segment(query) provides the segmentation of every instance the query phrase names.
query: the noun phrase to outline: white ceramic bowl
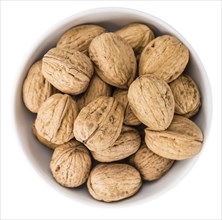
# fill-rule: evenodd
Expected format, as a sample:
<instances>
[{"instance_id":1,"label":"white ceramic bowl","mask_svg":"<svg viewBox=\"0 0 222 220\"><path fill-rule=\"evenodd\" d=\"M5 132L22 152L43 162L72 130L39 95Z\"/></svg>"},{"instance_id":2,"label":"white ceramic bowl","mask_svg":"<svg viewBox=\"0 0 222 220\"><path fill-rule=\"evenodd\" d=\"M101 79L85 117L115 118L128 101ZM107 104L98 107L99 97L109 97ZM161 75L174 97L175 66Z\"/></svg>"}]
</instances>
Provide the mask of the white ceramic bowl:
<instances>
[{"instance_id":1,"label":"white ceramic bowl","mask_svg":"<svg viewBox=\"0 0 222 220\"><path fill-rule=\"evenodd\" d=\"M136 22L146 23L154 31L156 35L170 34L175 36L179 39L189 48L190 54L190 60L185 72L191 75L197 84L200 90L202 99L202 106L200 111L194 120L199 126L203 132L206 141L211 120L212 110L212 106L211 91L207 75L197 55L191 46L179 33L166 23L155 17L145 13L131 9L119 8L101 8L86 11L72 16L62 21L52 28L34 45L30 54L24 62L24 66L21 70L20 77L15 96L15 111L17 128L21 142L21 146L30 161L30 165L34 167L45 181L62 193L80 202L89 203L92 205L98 205L97 201L93 200L91 196L87 193L86 187L82 187L75 189L67 189L57 184L52 177L49 168L49 164L52 151L38 142L32 134L31 126L35 118L35 115L29 112L24 105L22 99L22 85L28 70L33 63L40 58L51 48L55 46L57 41L62 34L70 28L76 25L87 23L99 24L111 31L113 31L129 23ZM180 182L183 178L190 170L198 159L201 154L191 159L175 163L175 164L168 174L161 178L160 180L149 183L145 183L139 192L134 196L121 202L112 204L124 205L151 199L173 187L176 183ZM202 152L206 146L204 143Z\"/></svg>"}]
</instances>

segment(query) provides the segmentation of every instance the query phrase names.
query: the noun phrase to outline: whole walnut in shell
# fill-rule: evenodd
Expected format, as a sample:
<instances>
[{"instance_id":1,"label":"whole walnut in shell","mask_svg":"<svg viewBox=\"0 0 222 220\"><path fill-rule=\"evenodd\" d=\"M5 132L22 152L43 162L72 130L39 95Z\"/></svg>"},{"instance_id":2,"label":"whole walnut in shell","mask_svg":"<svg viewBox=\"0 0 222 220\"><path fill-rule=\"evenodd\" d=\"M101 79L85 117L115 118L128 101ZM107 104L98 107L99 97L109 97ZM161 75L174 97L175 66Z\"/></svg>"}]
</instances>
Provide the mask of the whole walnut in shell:
<instances>
[{"instance_id":1,"label":"whole walnut in shell","mask_svg":"<svg viewBox=\"0 0 222 220\"><path fill-rule=\"evenodd\" d=\"M127 96L128 92L127 90L119 89L115 89L114 94L113 92L113 97L116 98L119 103L121 103L125 111L124 114L124 124L133 126L136 125L140 125L141 123L137 117L135 115L131 109L130 104L129 106L128 98Z\"/></svg>"},{"instance_id":2,"label":"whole walnut in shell","mask_svg":"<svg viewBox=\"0 0 222 220\"><path fill-rule=\"evenodd\" d=\"M147 25L138 23L131 23L133 24L129 24L118 30L115 33L124 39L133 49L138 59L139 59L140 55L141 54L143 50L150 41L154 39L154 34L150 28Z\"/></svg>"},{"instance_id":3,"label":"whole walnut in shell","mask_svg":"<svg viewBox=\"0 0 222 220\"><path fill-rule=\"evenodd\" d=\"M169 160L171 159L164 158L154 153L150 150L148 148L144 143L140 148L135 154L130 157L130 163L135 166L140 173L142 177L143 180L150 181L156 180L160 178L169 171L169 170L172 166L174 162L174 160Z\"/></svg>"},{"instance_id":4,"label":"whole walnut in shell","mask_svg":"<svg viewBox=\"0 0 222 220\"><path fill-rule=\"evenodd\" d=\"M86 91L77 98L77 102L79 107L79 109L81 109L87 105L89 103L97 98L101 96L110 96L111 94L111 86L106 83L102 80L96 75L94 75L91 80L89 85Z\"/></svg>"},{"instance_id":5,"label":"whole walnut in shell","mask_svg":"<svg viewBox=\"0 0 222 220\"><path fill-rule=\"evenodd\" d=\"M74 50L72 49L77 50L87 55L88 53L88 48L92 40L97 36L101 34L106 32L106 31L103 27L96 25L80 25L72 28L63 34L57 44L57 48L59 48L67 51Z\"/></svg>"},{"instance_id":6,"label":"whole walnut in shell","mask_svg":"<svg viewBox=\"0 0 222 220\"><path fill-rule=\"evenodd\" d=\"M199 109L201 104L200 99L200 94L197 86L190 76L186 75L181 75L181 76L177 78L177 79L170 83L170 87L174 96L175 102L175 113L182 115L186 117L191 117L197 113Z\"/></svg>"},{"instance_id":7,"label":"whole walnut in shell","mask_svg":"<svg viewBox=\"0 0 222 220\"><path fill-rule=\"evenodd\" d=\"M136 116L143 124L147 125L149 129L154 130L165 130L170 124L173 118L174 114L174 110L175 104L173 95L171 90L167 83L158 77L154 75L147 74L139 77L132 83L129 89L128 94L128 99L130 106L132 110Z\"/></svg>"},{"instance_id":8,"label":"whole walnut in shell","mask_svg":"<svg viewBox=\"0 0 222 220\"><path fill-rule=\"evenodd\" d=\"M63 95L58 93L52 96L45 101L41 106L38 112L37 117L35 121L35 127L38 134L45 139L50 142L56 144L62 144L69 141L74 137L73 130L74 122L77 116L78 112L78 107L76 102L68 95Z\"/></svg>"},{"instance_id":9,"label":"whole walnut in shell","mask_svg":"<svg viewBox=\"0 0 222 220\"><path fill-rule=\"evenodd\" d=\"M61 91L65 93L76 95L84 92L87 88L94 71L92 62L86 55L80 52L75 50L65 51L61 49L57 48L53 48L48 51L43 57L42 72L45 78L56 88Z\"/></svg>"},{"instance_id":10,"label":"whole walnut in shell","mask_svg":"<svg viewBox=\"0 0 222 220\"><path fill-rule=\"evenodd\" d=\"M52 156L52 158L50 164L50 169L56 181L63 186L73 188L73 187L77 187L85 183L89 175L91 168L92 163L91 162L91 158L89 153L85 146L77 141L73 141L68 145L63 145L56 148Z\"/></svg>"},{"instance_id":11,"label":"whole walnut in shell","mask_svg":"<svg viewBox=\"0 0 222 220\"><path fill-rule=\"evenodd\" d=\"M141 177L138 171L133 167L127 164L99 164L92 170L88 179L87 184L88 189L91 196L97 200L100 200L106 202L118 201L129 197L133 195L138 191L142 184Z\"/></svg>"},{"instance_id":12,"label":"whole walnut in shell","mask_svg":"<svg viewBox=\"0 0 222 220\"><path fill-rule=\"evenodd\" d=\"M23 85L23 100L25 104L25 105L31 112L36 113L37 113L40 107L45 100L53 94L53 89L52 85L48 82L42 74L42 61L40 60L33 64L29 70L26 78Z\"/></svg>"},{"instance_id":13,"label":"whole walnut in shell","mask_svg":"<svg viewBox=\"0 0 222 220\"><path fill-rule=\"evenodd\" d=\"M102 79L109 84L121 88L127 88L135 78L136 70L136 59L132 48L119 36L113 33L105 33L100 35L93 39L89 47L89 55L92 61L94 62L97 73L100 77Z\"/></svg>"},{"instance_id":14,"label":"whole walnut in shell","mask_svg":"<svg viewBox=\"0 0 222 220\"><path fill-rule=\"evenodd\" d=\"M149 74L153 74L160 77L168 83L174 80L182 73L186 66L188 62L189 58L189 52L185 45L184 45L175 37L167 35L162 36L158 37L151 41L144 49L142 53L140 58L139 69L139 75Z\"/></svg>"},{"instance_id":15,"label":"whole walnut in shell","mask_svg":"<svg viewBox=\"0 0 222 220\"><path fill-rule=\"evenodd\" d=\"M185 117L175 115L173 120L171 124L167 130L163 131L151 131L147 129L145 131L145 141L149 149L158 155L169 159L176 160L182 160L190 158L197 154L201 150L202 146L203 139L203 135L201 131L197 125L193 122Z\"/></svg>"},{"instance_id":16,"label":"whole walnut in shell","mask_svg":"<svg viewBox=\"0 0 222 220\"><path fill-rule=\"evenodd\" d=\"M91 151L92 155L97 161L104 162L109 162L121 160L128 157L129 156L136 152L140 146L141 142L141 139L139 133L136 129L127 126L123 126L122 130L120 135L113 145L104 150L101 150Z\"/></svg>"},{"instance_id":17,"label":"whole walnut in shell","mask_svg":"<svg viewBox=\"0 0 222 220\"><path fill-rule=\"evenodd\" d=\"M92 151L101 150L105 149L113 145L121 133L124 113L124 111L122 107L113 97L101 96L88 104L86 107L82 108L75 121L74 126L74 134L76 139L86 145L88 149Z\"/></svg>"}]
</instances>

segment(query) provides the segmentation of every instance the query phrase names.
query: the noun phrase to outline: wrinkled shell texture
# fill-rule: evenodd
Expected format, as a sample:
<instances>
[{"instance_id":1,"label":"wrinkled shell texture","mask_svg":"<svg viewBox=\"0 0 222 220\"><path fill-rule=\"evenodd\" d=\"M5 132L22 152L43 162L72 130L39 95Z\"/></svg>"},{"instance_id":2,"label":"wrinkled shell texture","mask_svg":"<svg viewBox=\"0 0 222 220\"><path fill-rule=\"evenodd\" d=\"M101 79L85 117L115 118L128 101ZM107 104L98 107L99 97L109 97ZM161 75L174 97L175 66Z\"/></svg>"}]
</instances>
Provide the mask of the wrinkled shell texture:
<instances>
[{"instance_id":1,"label":"wrinkled shell texture","mask_svg":"<svg viewBox=\"0 0 222 220\"><path fill-rule=\"evenodd\" d=\"M85 107L81 110L78 116L75 121L74 126L74 134L76 139L81 142L88 147L92 151L105 149L113 145L121 133L124 113L123 107L112 97L102 96L91 102Z\"/></svg>"},{"instance_id":2,"label":"wrinkled shell texture","mask_svg":"<svg viewBox=\"0 0 222 220\"><path fill-rule=\"evenodd\" d=\"M114 94L113 92L113 97L120 103L121 103L125 111L124 114L124 124L127 125L136 126L134 125L139 125L142 123L139 120L132 111L128 101L127 93L129 92L127 90L119 89L115 89Z\"/></svg>"},{"instance_id":3,"label":"wrinkled shell texture","mask_svg":"<svg viewBox=\"0 0 222 220\"><path fill-rule=\"evenodd\" d=\"M77 187L85 183L89 175L91 167L91 158L89 153L85 146L77 141L73 141L72 144L68 145L60 146L56 148L52 156L52 159L50 163L50 168L53 175L53 176L58 183L66 187Z\"/></svg>"},{"instance_id":4,"label":"wrinkled shell texture","mask_svg":"<svg viewBox=\"0 0 222 220\"><path fill-rule=\"evenodd\" d=\"M140 175L138 171L130 165L124 164L99 164L92 170L88 179L87 184L89 192L93 198L107 202L117 201L124 199L133 195L138 191L142 184Z\"/></svg>"},{"instance_id":5,"label":"wrinkled shell texture","mask_svg":"<svg viewBox=\"0 0 222 220\"><path fill-rule=\"evenodd\" d=\"M127 42L129 43L129 44L133 49L136 55L140 55L143 50L150 41L154 39L154 34L150 28L146 25L137 23L133 23L135 24L130 24L125 26L119 30L115 32L115 33L121 37Z\"/></svg>"},{"instance_id":6,"label":"wrinkled shell texture","mask_svg":"<svg viewBox=\"0 0 222 220\"><path fill-rule=\"evenodd\" d=\"M144 49L141 55L139 66L139 75L149 74L153 74L160 77L168 83L174 80L182 73L186 66L188 62L189 58L189 52L185 45L184 45L176 38L172 36L166 35L158 37L151 41Z\"/></svg>"},{"instance_id":7,"label":"wrinkled shell texture","mask_svg":"<svg viewBox=\"0 0 222 220\"><path fill-rule=\"evenodd\" d=\"M58 48L69 51L75 49L73 50L77 50L86 54L88 54L88 49L89 45L94 38L99 35L106 32L106 31L104 28L97 25L82 25L72 28L64 33L60 39L57 44L57 48Z\"/></svg>"},{"instance_id":8,"label":"wrinkled shell texture","mask_svg":"<svg viewBox=\"0 0 222 220\"><path fill-rule=\"evenodd\" d=\"M96 66L96 70L98 75L106 82L111 85L121 88L127 88L135 78L136 70L136 59L133 50L122 38L117 35L113 33L105 33L93 39L89 47L89 54L91 59Z\"/></svg>"},{"instance_id":9,"label":"wrinkled shell texture","mask_svg":"<svg viewBox=\"0 0 222 220\"><path fill-rule=\"evenodd\" d=\"M149 149L155 153L161 156L169 159L178 160L182 160L190 158L197 154L202 149L203 136L202 132L196 124L190 120L184 117L175 115L173 120L170 126L167 130L163 131L151 131L147 129L145 131L145 141Z\"/></svg>"},{"instance_id":10,"label":"wrinkled shell texture","mask_svg":"<svg viewBox=\"0 0 222 220\"><path fill-rule=\"evenodd\" d=\"M45 100L53 94L53 88L51 84L46 80L42 74L42 61L40 60L33 64L28 72L28 73L23 85L23 100L26 106L31 112L36 113L37 113L40 107Z\"/></svg>"},{"instance_id":11,"label":"wrinkled shell texture","mask_svg":"<svg viewBox=\"0 0 222 220\"><path fill-rule=\"evenodd\" d=\"M94 71L92 62L86 55L78 51L74 50L68 52L57 48L53 48L48 51L43 57L42 72L45 78L56 88L61 91L65 93L77 95L85 91L87 88Z\"/></svg>"},{"instance_id":12,"label":"wrinkled shell texture","mask_svg":"<svg viewBox=\"0 0 222 220\"><path fill-rule=\"evenodd\" d=\"M134 165L141 174L143 180L150 181L156 180L160 178L169 171L169 170L172 166L174 162L174 160L169 160L171 159L164 158L154 153L150 150L149 150L145 144L130 158L132 164Z\"/></svg>"},{"instance_id":13,"label":"wrinkled shell texture","mask_svg":"<svg viewBox=\"0 0 222 220\"><path fill-rule=\"evenodd\" d=\"M141 142L141 139L139 133L136 129L127 126L123 126L122 130L120 135L113 145L106 149L101 151L93 151L91 152L93 157L98 161L103 162L108 162L117 161L126 158L136 152L140 146Z\"/></svg>"},{"instance_id":14,"label":"wrinkled shell texture","mask_svg":"<svg viewBox=\"0 0 222 220\"><path fill-rule=\"evenodd\" d=\"M197 86L190 76L186 75L181 75L181 76L177 78L177 79L170 83L170 87L173 93L175 101L175 113L186 116L191 117L197 113L201 104L200 99L200 94Z\"/></svg>"},{"instance_id":15,"label":"wrinkled shell texture","mask_svg":"<svg viewBox=\"0 0 222 220\"><path fill-rule=\"evenodd\" d=\"M131 85L128 92L128 100L131 108L134 113L137 117L143 124L147 125L149 129L154 130L165 130L170 124L173 118L175 104L173 95L171 90L167 83L157 77L153 75L144 75L137 78Z\"/></svg>"},{"instance_id":16,"label":"wrinkled shell texture","mask_svg":"<svg viewBox=\"0 0 222 220\"><path fill-rule=\"evenodd\" d=\"M55 144L62 144L70 140L74 137L73 131L74 121L76 119L78 112L78 108L77 104L69 95L55 94L46 100L39 109L35 123L36 130L40 136L46 139L46 140Z\"/></svg>"},{"instance_id":17,"label":"wrinkled shell texture","mask_svg":"<svg viewBox=\"0 0 222 220\"><path fill-rule=\"evenodd\" d=\"M106 83L102 80L96 75L94 75L90 82L90 83L87 89L84 93L85 94L80 95L77 99L77 104L78 102L79 109L81 109L87 105L89 103L97 98L101 96L111 96L111 86Z\"/></svg>"}]
</instances>

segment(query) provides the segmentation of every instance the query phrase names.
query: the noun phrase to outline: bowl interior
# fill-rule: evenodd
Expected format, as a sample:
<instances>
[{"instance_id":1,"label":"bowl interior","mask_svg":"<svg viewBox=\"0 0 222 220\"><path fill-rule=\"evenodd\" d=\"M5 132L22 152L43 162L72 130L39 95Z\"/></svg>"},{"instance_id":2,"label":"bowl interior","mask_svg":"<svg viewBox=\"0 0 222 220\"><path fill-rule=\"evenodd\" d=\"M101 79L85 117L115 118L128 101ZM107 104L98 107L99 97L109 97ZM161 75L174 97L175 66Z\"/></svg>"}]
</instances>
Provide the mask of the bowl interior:
<instances>
[{"instance_id":1,"label":"bowl interior","mask_svg":"<svg viewBox=\"0 0 222 220\"><path fill-rule=\"evenodd\" d=\"M22 85L28 70L33 63L39 59L51 48L55 46L58 39L68 29L76 25L88 23L98 24L106 28L110 31L114 31L126 24L136 22L144 23L151 27L155 34L156 35L170 34L175 36L181 40L189 49L190 53L190 60L185 70L195 81L200 89L202 100L202 105L200 111L197 116L194 117L194 120L202 130L206 140L207 135L211 119L211 91L206 73L198 57L193 49L187 41L175 30L170 26L159 19L152 16L132 9L116 8L103 8L99 9L94 9L69 17L58 24L51 29L36 43L34 48L25 61L23 67L19 73L19 78L15 98L15 115L18 134L21 141L21 145L27 155L30 162L38 172L48 183L59 191L74 199L85 203L89 202L91 206L99 204L88 195L87 188L83 186L76 189L68 189L59 185L54 181L49 169L49 164L52 153L52 151L39 143L33 135L31 128L36 116L27 110L23 103L22 96ZM197 160L200 155L188 160L176 162L171 171L159 180L150 183L146 182L141 189L142 192L138 193L134 196L126 200L121 201L118 205L123 205L135 202L147 201L171 188L184 177Z\"/></svg>"}]
</instances>

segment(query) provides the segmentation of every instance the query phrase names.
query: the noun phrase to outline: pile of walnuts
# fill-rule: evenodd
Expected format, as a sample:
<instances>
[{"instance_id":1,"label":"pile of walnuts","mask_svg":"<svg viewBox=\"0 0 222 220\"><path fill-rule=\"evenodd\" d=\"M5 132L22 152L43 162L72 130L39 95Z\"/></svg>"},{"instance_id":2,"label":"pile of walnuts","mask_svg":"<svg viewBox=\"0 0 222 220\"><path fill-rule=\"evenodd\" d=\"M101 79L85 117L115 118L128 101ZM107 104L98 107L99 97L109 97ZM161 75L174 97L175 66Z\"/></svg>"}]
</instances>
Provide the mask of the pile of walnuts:
<instances>
[{"instance_id":1,"label":"pile of walnuts","mask_svg":"<svg viewBox=\"0 0 222 220\"><path fill-rule=\"evenodd\" d=\"M174 36L166 35L155 37L153 32L147 25L136 23L128 25L113 33L107 32L104 28L97 25L82 25L74 27L62 35L55 48L50 49L40 60L33 64L28 73L23 86L23 99L27 108L37 116L32 128L34 134L41 143L54 150L50 164L50 169L55 180L63 186L73 188L77 187L87 182L87 188L93 198L107 202L117 201L134 195L142 185L142 181L152 181L160 178L169 171L175 160L182 160L190 158L197 154L201 149L203 140L202 132L195 123L188 119L197 113L201 104L199 91L195 83L184 69L189 61L189 52L185 45Z\"/></svg>"}]
</instances>

